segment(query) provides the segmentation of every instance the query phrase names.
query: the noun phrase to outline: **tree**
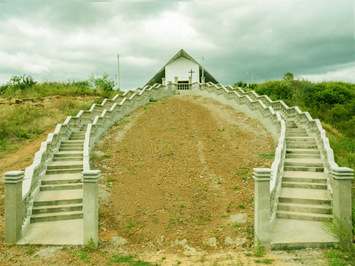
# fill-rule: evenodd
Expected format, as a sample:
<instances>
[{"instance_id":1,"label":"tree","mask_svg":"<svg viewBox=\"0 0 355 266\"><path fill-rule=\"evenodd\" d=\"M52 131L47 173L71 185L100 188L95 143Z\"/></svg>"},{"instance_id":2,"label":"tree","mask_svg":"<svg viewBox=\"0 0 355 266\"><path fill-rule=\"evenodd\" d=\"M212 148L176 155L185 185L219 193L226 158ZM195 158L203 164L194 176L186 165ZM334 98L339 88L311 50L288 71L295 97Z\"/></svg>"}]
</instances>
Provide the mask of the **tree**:
<instances>
[{"instance_id":1,"label":"tree","mask_svg":"<svg viewBox=\"0 0 355 266\"><path fill-rule=\"evenodd\" d=\"M283 79L286 80L293 80L294 79L294 75L290 72L288 72L285 74L284 75Z\"/></svg>"}]
</instances>

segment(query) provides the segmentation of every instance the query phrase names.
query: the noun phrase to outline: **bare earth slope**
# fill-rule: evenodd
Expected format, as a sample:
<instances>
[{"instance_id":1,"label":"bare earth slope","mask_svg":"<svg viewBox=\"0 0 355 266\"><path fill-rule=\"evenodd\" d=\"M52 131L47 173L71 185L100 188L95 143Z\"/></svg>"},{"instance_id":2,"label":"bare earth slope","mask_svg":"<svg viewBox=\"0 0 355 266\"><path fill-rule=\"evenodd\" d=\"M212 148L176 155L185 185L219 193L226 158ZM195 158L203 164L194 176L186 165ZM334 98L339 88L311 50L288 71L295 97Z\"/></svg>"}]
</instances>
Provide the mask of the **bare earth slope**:
<instances>
[{"instance_id":1,"label":"bare earth slope","mask_svg":"<svg viewBox=\"0 0 355 266\"><path fill-rule=\"evenodd\" d=\"M254 257L251 246L253 237L253 207L254 183L251 177L253 167L270 167L275 149L273 141L262 125L229 107L212 100L194 96L174 96L147 104L120 121L99 143L94 152L92 168L102 170L99 188L99 234L101 241L100 248L94 251L77 247L24 247L18 246L8 247L3 244L3 213L0 218L0 264L53 265L83 264L104 265L114 262L131 261L127 266L140 259L155 265L253 265L260 262L282 265L289 263L305 263L311 265L324 265L323 251L312 251L272 252L261 258ZM123 253L137 255L137 257L124 257ZM32 156L24 153L24 158Z\"/></svg>"},{"instance_id":2,"label":"bare earth slope","mask_svg":"<svg viewBox=\"0 0 355 266\"><path fill-rule=\"evenodd\" d=\"M128 245L137 251L161 249L185 251L190 250L218 250L222 248L251 244L247 240L252 238L253 224L253 181L251 177L253 167L269 167L272 159L264 159L265 154L273 153L275 149L271 137L260 124L233 109L211 100L188 96L175 96L143 107L132 116L123 120L118 127L109 133L98 148L101 160L95 160L94 167L103 170L103 184L112 184L109 208L101 208L100 224L102 238L107 239L111 234L125 238ZM133 124L125 135L121 137L122 128ZM188 248L177 244L184 239Z\"/></svg>"}]
</instances>

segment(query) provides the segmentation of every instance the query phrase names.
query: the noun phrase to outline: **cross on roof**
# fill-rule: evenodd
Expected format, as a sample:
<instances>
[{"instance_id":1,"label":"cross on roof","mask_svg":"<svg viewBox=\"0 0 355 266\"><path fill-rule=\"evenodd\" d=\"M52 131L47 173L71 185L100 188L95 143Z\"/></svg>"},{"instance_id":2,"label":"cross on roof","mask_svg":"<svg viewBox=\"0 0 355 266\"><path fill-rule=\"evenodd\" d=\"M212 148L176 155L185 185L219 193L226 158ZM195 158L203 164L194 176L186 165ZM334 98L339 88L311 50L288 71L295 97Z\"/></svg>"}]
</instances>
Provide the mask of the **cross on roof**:
<instances>
[{"instance_id":1,"label":"cross on roof","mask_svg":"<svg viewBox=\"0 0 355 266\"><path fill-rule=\"evenodd\" d=\"M192 78L192 74L195 73L192 69L187 73L190 73L191 74L191 78Z\"/></svg>"}]
</instances>

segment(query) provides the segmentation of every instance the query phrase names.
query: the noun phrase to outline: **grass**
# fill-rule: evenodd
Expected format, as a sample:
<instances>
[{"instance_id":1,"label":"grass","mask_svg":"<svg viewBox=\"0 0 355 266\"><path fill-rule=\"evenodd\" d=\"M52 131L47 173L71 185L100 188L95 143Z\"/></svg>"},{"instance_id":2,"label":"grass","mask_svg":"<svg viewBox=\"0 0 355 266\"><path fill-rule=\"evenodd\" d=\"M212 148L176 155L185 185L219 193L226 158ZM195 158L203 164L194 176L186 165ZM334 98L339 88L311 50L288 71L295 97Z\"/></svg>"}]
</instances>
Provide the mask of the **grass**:
<instances>
[{"instance_id":1,"label":"grass","mask_svg":"<svg viewBox=\"0 0 355 266\"><path fill-rule=\"evenodd\" d=\"M348 257L343 251L335 249L328 249L330 250L325 250L324 255L324 257L328 259L329 265L336 266L342 266L349 265L349 262L346 260Z\"/></svg>"},{"instance_id":2,"label":"grass","mask_svg":"<svg viewBox=\"0 0 355 266\"><path fill-rule=\"evenodd\" d=\"M72 99L67 99L58 99L49 106L47 107L40 107L27 104L21 104L9 106L5 105L0 105L0 152L11 152L16 151L20 143L27 141L31 142L38 138L41 135L48 132L48 130L53 129L59 123L63 123L68 115L76 115L80 110L89 108L92 104L92 100L88 100L87 102L79 102Z\"/></svg>"},{"instance_id":3,"label":"grass","mask_svg":"<svg viewBox=\"0 0 355 266\"><path fill-rule=\"evenodd\" d=\"M259 153L258 156L259 158L264 159L272 159L276 156L275 155L274 153Z\"/></svg>"}]
</instances>

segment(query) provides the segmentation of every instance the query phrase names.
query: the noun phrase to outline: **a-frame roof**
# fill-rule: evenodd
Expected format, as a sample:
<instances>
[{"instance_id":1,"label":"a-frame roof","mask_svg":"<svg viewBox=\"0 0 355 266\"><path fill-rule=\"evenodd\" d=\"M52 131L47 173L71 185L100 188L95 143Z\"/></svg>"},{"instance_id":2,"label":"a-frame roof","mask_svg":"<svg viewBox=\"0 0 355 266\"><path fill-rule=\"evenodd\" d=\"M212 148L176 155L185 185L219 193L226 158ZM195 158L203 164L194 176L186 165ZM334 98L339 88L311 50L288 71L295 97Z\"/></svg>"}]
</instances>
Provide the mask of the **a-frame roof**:
<instances>
[{"instance_id":1,"label":"a-frame roof","mask_svg":"<svg viewBox=\"0 0 355 266\"><path fill-rule=\"evenodd\" d=\"M153 85L156 83L160 83L162 82L162 78L165 77L165 67L169 64L178 59L181 57L183 57L199 65L200 79L203 67L185 51L182 48L178 53L165 64L158 72L146 85ZM209 82L218 83L217 81L209 72L204 69L205 82Z\"/></svg>"}]
</instances>

